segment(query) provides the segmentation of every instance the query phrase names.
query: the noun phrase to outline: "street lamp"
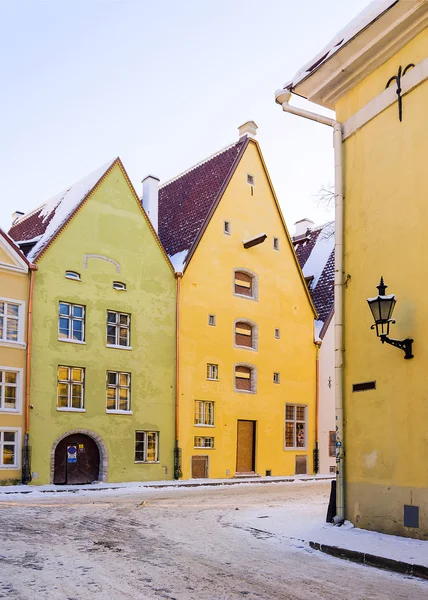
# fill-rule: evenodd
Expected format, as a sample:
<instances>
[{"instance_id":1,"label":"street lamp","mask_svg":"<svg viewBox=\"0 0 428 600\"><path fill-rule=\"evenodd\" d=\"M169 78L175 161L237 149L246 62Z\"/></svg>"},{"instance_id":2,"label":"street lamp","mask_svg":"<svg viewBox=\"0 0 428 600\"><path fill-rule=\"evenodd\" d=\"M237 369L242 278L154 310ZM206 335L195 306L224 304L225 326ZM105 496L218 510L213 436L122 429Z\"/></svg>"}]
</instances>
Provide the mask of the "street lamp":
<instances>
[{"instance_id":1,"label":"street lamp","mask_svg":"<svg viewBox=\"0 0 428 600\"><path fill-rule=\"evenodd\" d=\"M401 341L388 338L390 324L396 322L392 317L396 302L396 298L394 294L385 295L385 292L387 287L384 283L382 276L379 285L375 287L379 290L378 296L373 298L368 298L367 301L375 322L371 329L376 328L376 332L382 343L387 343L405 351L405 359L409 359L413 358L412 349L412 344L414 340L409 338Z\"/></svg>"}]
</instances>

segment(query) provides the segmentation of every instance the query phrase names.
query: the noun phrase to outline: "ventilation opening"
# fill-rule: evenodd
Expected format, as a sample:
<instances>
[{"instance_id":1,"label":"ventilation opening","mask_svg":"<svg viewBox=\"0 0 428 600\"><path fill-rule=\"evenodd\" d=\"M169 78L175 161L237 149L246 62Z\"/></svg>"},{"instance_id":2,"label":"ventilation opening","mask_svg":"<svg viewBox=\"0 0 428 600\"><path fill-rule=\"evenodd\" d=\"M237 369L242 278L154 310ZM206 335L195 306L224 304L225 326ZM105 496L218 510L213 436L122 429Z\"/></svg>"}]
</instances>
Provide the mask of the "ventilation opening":
<instances>
[{"instance_id":1,"label":"ventilation opening","mask_svg":"<svg viewBox=\"0 0 428 600\"><path fill-rule=\"evenodd\" d=\"M72 280L81 281L81 277L79 273L77 272L67 270L65 274L65 277Z\"/></svg>"},{"instance_id":2,"label":"ventilation opening","mask_svg":"<svg viewBox=\"0 0 428 600\"><path fill-rule=\"evenodd\" d=\"M114 281L113 284L113 288L117 290L124 291L126 290L126 284L122 282L116 281Z\"/></svg>"},{"instance_id":3,"label":"ventilation opening","mask_svg":"<svg viewBox=\"0 0 428 600\"><path fill-rule=\"evenodd\" d=\"M353 392L358 392L377 389L376 388L376 381L372 381L368 382L365 382L361 383L353 384L352 389Z\"/></svg>"},{"instance_id":4,"label":"ventilation opening","mask_svg":"<svg viewBox=\"0 0 428 600\"><path fill-rule=\"evenodd\" d=\"M279 328L275 328L275 334L274 334L276 339L280 339L280 330Z\"/></svg>"},{"instance_id":5,"label":"ventilation opening","mask_svg":"<svg viewBox=\"0 0 428 600\"><path fill-rule=\"evenodd\" d=\"M417 506L404 505L404 526L406 527L419 528L419 507Z\"/></svg>"},{"instance_id":6,"label":"ventilation opening","mask_svg":"<svg viewBox=\"0 0 428 600\"><path fill-rule=\"evenodd\" d=\"M272 475L272 471L270 470L266 470L266 477L271 477Z\"/></svg>"}]
</instances>

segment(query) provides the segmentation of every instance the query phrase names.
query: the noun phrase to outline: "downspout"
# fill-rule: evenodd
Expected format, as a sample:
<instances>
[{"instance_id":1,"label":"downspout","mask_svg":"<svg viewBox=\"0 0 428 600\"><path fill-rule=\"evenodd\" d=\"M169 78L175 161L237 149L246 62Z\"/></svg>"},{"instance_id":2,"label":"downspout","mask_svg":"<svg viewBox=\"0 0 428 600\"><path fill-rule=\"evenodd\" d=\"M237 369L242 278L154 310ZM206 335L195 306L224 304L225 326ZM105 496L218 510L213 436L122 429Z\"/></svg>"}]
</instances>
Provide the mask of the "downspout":
<instances>
[{"instance_id":1,"label":"downspout","mask_svg":"<svg viewBox=\"0 0 428 600\"><path fill-rule=\"evenodd\" d=\"M182 273L176 273L177 283L176 310L176 367L175 390L175 436L174 459L174 479L178 479L182 476L180 451L179 446L179 386L180 380L179 376L180 360L179 362L180 354L180 335L179 337L180 329L180 301L181 283Z\"/></svg>"},{"instance_id":2,"label":"downspout","mask_svg":"<svg viewBox=\"0 0 428 600\"><path fill-rule=\"evenodd\" d=\"M316 350L316 393L315 416L315 439L314 462L314 474L320 473L319 443L319 355L322 343L320 340L315 342Z\"/></svg>"},{"instance_id":3,"label":"downspout","mask_svg":"<svg viewBox=\"0 0 428 600\"><path fill-rule=\"evenodd\" d=\"M25 401L24 424L23 460L22 471L22 482L27 485L31 480L30 457L30 447L29 443L30 425L30 391L32 344L32 327L33 305L34 276L37 269L37 265L30 265L29 268L30 274L29 295L27 321L27 337L26 360L26 382Z\"/></svg>"},{"instance_id":4,"label":"downspout","mask_svg":"<svg viewBox=\"0 0 428 600\"><path fill-rule=\"evenodd\" d=\"M344 352L343 335L343 296L344 274L343 251L343 173L342 150L342 124L334 119L306 110L290 106L289 101L291 97L291 91L282 89L275 93L275 101L282 106L283 111L329 126L333 128L333 138L335 173L335 265L334 288L335 332L335 400L336 428L336 498L337 514L333 521L338 524L342 524L345 519L344 474L344 442L343 419L343 356Z\"/></svg>"}]
</instances>

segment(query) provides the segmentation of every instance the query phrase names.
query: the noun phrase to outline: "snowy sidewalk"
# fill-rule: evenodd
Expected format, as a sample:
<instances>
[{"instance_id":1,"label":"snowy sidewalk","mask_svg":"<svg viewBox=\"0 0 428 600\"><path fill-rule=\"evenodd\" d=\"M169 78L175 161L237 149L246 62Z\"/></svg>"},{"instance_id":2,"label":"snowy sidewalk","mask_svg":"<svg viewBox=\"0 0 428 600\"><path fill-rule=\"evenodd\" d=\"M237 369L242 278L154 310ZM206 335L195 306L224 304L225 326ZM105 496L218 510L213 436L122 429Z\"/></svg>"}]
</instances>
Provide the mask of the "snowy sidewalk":
<instances>
[{"instance_id":1,"label":"snowy sidewalk","mask_svg":"<svg viewBox=\"0 0 428 600\"><path fill-rule=\"evenodd\" d=\"M299 481L331 481L335 477L330 475L326 474L324 475L305 475L260 477L217 479L164 480L157 481L139 482L99 483L76 485L59 485L49 484L37 486L38 485L22 485L0 486L0 502L2 496L6 496L12 494L28 494L55 493L67 492L74 493L85 491L91 492L92 491L123 490L123 493L134 493L149 488L177 488L221 486L226 486L242 484L292 483Z\"/></svg>"}]
</instances>

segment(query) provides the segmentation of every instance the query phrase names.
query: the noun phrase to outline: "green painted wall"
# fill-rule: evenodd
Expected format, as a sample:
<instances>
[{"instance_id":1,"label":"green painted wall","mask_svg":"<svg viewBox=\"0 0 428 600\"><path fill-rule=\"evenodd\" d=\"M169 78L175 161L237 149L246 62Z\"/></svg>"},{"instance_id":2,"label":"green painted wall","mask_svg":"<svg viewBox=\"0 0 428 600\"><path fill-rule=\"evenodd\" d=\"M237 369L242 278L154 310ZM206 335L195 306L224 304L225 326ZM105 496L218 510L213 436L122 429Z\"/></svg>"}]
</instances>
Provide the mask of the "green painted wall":
<instances>
[{"instance_id":1,"label":"green painted wall","mask_svg":"<svg viewBox=\"0 0 428 600\"><path fill-rule=\"evenodd\" d=\"M51 453L55 440L69 431L79 429L92 431L103 440L108 454L108 481L126 481L171 479L173 475L175 373L175 310L176 288L175 278L142 213L120 167L117 163L101 184L90 197L39 261L35 281L31 397L32 410L30 416L32 456L32 471L38 474L33 480L34 484L50 483ZM57 364L86 368L85 413L56 411ZM84 304L86 308L86 345L58 341L58 306L60 301ZM106 370L131 372L131 414L106 414ZM131 314L131 351L106 347L106 310L122 311ZM159 431L160 442L159 463L153 464L134 463L135 430ZM84 254L99 254L110 258L120 264L120 274L113 264L104 260L90 258L84 268ZM65 270L74 270L81 274L81 282L65 279ZM127 291L113 290L112 283L115 279L127 283Z\"/></svg>"}]
</instances>

